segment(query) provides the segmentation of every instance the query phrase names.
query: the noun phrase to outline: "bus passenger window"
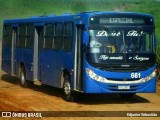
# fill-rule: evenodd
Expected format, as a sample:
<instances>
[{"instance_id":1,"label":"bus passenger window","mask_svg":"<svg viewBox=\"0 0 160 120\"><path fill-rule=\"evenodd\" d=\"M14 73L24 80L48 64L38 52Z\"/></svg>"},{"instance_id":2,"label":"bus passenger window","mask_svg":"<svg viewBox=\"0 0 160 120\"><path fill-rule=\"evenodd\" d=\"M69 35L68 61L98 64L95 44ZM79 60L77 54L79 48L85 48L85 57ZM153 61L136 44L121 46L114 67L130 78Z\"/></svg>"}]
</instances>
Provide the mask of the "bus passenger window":
<instances>
[{"instance_id":1,"label":"bus passenger window","mask_svg":"<svg viewBox=\"0 0 160 120\"><path fill-rule=\"evenodd\" d=\"M6 25L5 27L4 25L4 45L6 46L10 46L11 44L12 32L11 34L12 30L11 32L11 26L10 25Z\"/></svg>"},{"instance_id":2,"label":"bus passenger window","mask_svg":"<svg viewBox=\"0 0 160 120\"><path fill-rule=\"evenodd\" d=\"M72 45L73 35L73 24L71 23L66 23L65 26L65 30L64 43L64 50L69 51L73 50L72 49Z\"/></svg>"},{"instance_id":3,"label":"bus passenger window","mask_svg":"<svg viewBox=\"0 0 160 120\"><path fill-rule=\"evenodd\" d=\"M58 50L62 49L63 37L63 24L61 23L57 23L55 27L55 31L54 42L54 49Z\"/></svg>"},{"instance_id":4,"label":"bus passenger window","mask_svg":"<svg viewBox=\"0 0 160 120\"><path fill-rule=\"evenodd\" d=\"M26 25L20 25L19 30L18 40L17 43L17 47L25 47L26 31Z\"/></svg>"},{"instance_id":5,"label":"bus passenger window","mask_svg":"<svg viewBox=\"0 0 160 120\"><path fill-rule=\"evenodd\" d=\"M45 48L50 49L52 48L53 38L53 31L54 29L53 24L48 24L46 25L45 38Z\"/></svg>"},{"instance_id":6,"label":"bus passenger window","mask_svg":"<svg viewBox=\"0 0 160 120\"><path fill-rule=\"evenodd\" d=\"M27 36L26 41L26 46L27 48L31 48L33 44L33 38L34 30L34 26L32 25L27 25L27 34L26 38Z\"/></svg>"}]
</instances>

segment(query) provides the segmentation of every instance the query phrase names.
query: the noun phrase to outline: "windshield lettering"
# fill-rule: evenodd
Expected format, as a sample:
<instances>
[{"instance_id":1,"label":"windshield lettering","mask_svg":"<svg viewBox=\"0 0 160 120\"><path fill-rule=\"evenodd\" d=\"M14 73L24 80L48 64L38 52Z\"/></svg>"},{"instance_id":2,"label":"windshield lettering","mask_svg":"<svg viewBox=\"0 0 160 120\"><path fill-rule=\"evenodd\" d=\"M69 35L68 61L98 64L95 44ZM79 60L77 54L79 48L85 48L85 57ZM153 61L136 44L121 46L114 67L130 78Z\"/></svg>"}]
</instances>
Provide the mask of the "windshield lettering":
<instances>
[{"instance_id":1,"label":"windshield lettering","mask_svg":"<svg viewBox=\"0 0 160 120\"><path fill-rule=\"evenodd\" d=\"M140 33L138 31L132 30L128 32L127 36L136 36L134 37L138 36L142 36L143 32L142 30Z\"/></svg>"},{"instance_id":2,"label":"windshield lettering","mask_svg":"<svg viewBox=\"0 0 160 120\"><path fill-rule=\"evenodd\" d=\"M107 55L101 55L99 59L106 60L109 58Z\"/></svg>"},{"instance_id":3,"label":"windshield lettering","mask_svg":"<svg viewBox=\"0 0 160 120\"><path fill-rule=\"evenodd\" d=\"M114 31L109 33L106 31L98 31L96 35L96 36L101 37L103 37L114 36L112 37L116 36L120 36L121 34L121 32L120 31L116 32ZM126 36L131 36L129 37L134 36L132 37L142 36L143 35L143 31L139 32L135 30L131 30L130 32L129 30Z\"/></svg>"},{"instance_id":4,"label":"windshield lettering","mask_svg":"<svg viewBox=\"0 0 160 120\"><path fill-rule=\"evenodd\" d=\"M133 60L144 61L150 60L149 59L149 57L140 57L137 55L133 57ZM129 59L132 59L132 57L129 57Z\"/></svg>"},{"instance_id":5,"label":"windshield lettering","mask_svg":"<svg viewBox=\"0 0 160 120\"><path fill-rule=\"evenodd\" d=\"M98 31L96 35L96 36L100 37L99 36L109 37L107 36L120 36L121 35L120 31L116 32L113 32L109 33L106 31Z\"/></svg>"},{"instance_id":6,"label":"windshield lettering","mask_svg":"<svg viewBox=\"0 0 160 120\"><path fill-rule=\"evenodd\" d=\"M114 60L123 60L123 56L113 56L109 57L106 55L100 55L99 59L102 60L109 60L107 59Z\"/></svg>"}]
</instances>

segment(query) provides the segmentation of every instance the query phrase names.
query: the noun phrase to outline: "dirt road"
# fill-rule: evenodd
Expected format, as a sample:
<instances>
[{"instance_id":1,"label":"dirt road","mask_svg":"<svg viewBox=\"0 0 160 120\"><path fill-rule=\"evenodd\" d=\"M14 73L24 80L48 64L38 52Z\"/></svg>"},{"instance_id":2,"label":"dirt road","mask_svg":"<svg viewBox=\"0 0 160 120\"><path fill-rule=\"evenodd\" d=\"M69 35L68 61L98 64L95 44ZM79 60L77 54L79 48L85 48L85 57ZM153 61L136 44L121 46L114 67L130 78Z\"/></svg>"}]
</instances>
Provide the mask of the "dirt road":
<instances>
[{"instance_id":1,"label":"dirt road","mask_svg":"<svg viewBox=\"0 0 160 120\"><path fill-rule=\"evenodd\" d=\"M19 80L15 77L8 76L8 75L2 72L0 72L1 79L0 82L0 111L160 111L160 85L158 82L157 89L157 93L139 94L138 94L133 98L129 100L125 100L121 99L118 95L114 94L102 95L83 95L79 102L67 102L62 99L62 94L61 90L53 88L54 87L44 86L33 86L29 88L22 88L19 84ZM103 117L101 118L96 118L99 119L106 119ZM75 117L74 118L70 118L71 120L75 119ZM57 119L63 119L59 117L58 117ZM158 120L159 118L155 117L157 118L153 118ZM85 119L89 119L87 118L82 118ZM121 119L125 119L124 117ZM108 118L110 119L112 120L112 118Z\"/></svg>"}]
</instances>

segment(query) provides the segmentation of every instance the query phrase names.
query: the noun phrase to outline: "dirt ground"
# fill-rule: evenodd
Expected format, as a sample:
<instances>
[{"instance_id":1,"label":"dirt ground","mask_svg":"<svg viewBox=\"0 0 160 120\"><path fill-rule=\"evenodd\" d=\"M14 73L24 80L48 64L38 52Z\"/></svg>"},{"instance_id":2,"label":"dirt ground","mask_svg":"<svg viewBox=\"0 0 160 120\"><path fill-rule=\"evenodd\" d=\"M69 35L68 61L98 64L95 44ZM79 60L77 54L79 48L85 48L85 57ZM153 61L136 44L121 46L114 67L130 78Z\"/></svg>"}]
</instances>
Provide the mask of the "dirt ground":
<instances>
[{"instance_id":1,"label":"dirt ground","mask_svg":"<svg viewBox=\"0 0 160 120\"><path fill-rule=\"evenodd\" d=\"M22 88L19 84L19 79L10 76L1 71L0 72L0 78L1 76L0 85L0 111L84 111L89 112L94 111L160 111L160 82L157 83L157 92L155 93L145 93L138 94L131 99L125 100L120 98L119 95L115 94L99 95L84 95L80 96L83 97L77 102L67 102L62 99L62 91L59 89L54 88L49 86L36 86L34 85L28 88ZM90 119L90 117L56 117L55 119L64 119L68 120L81 119L79 118L86 120ZM123 119L135 119L135 117L123 117L119 118L115 117L107 117L108 120L118 119L122 120ZM151 117L136 117L136 120L147 119L151 119ZM106 117L93 117L93 119L102 120L100 119L106 120L106 118ZM41 117L43 118L36 118L39 119L53 119L52 117L47 118ZM1 120L5 119L7 118L2 118L0 117ZM13 119L15 118L8 118L8 120ZM95 113L90 113L92 114L96 116ZM153 118L156 119L160 119L157 117ZM19 119L21 118L17 118L15 119ZM112 113L115 114L114 112ZM24 118L27 119L29 118Z\"/></svg>"}]
</instances>

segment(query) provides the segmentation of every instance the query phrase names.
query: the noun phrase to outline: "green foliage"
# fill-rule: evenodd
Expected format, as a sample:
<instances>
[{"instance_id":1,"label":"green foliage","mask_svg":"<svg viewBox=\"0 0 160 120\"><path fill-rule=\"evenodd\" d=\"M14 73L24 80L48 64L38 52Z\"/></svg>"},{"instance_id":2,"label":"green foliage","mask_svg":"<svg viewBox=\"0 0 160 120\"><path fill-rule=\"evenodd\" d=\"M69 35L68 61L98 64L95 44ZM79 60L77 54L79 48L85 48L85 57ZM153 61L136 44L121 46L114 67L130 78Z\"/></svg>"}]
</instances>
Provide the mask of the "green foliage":
<instances>
[{"instance_id":1,"label":"green foliage","mask_svg":"<svg viewBox=\"0 0 160 120\"><path fill-rule=\"evenodd\" d=\"M160 43L158 43L156 50L156 59L158 64L160 65L160 44L159 46Z\"/></svg>"},{"instance_id":2,"label":"green foliage","mask_svg":"<svg viewBox=\"0 0 160 120\"><path fill-rule=\"evenodd\" d=\"M155 0L0 0L0 23L1 21L0 28L0 33L2 33L2 25L3 20L7 19L16 18L22 18L34 16L39 16L44 15L55 14L59 15L65 13L74 13L88 11L122 11L139 12L153 14L155 18L156 26L156 33L158 41L160 38L160 7L160 0L159 2ZM160 64L160 48L158 43L157 52L157 59Z\"/></svg>"}]
</instances>

